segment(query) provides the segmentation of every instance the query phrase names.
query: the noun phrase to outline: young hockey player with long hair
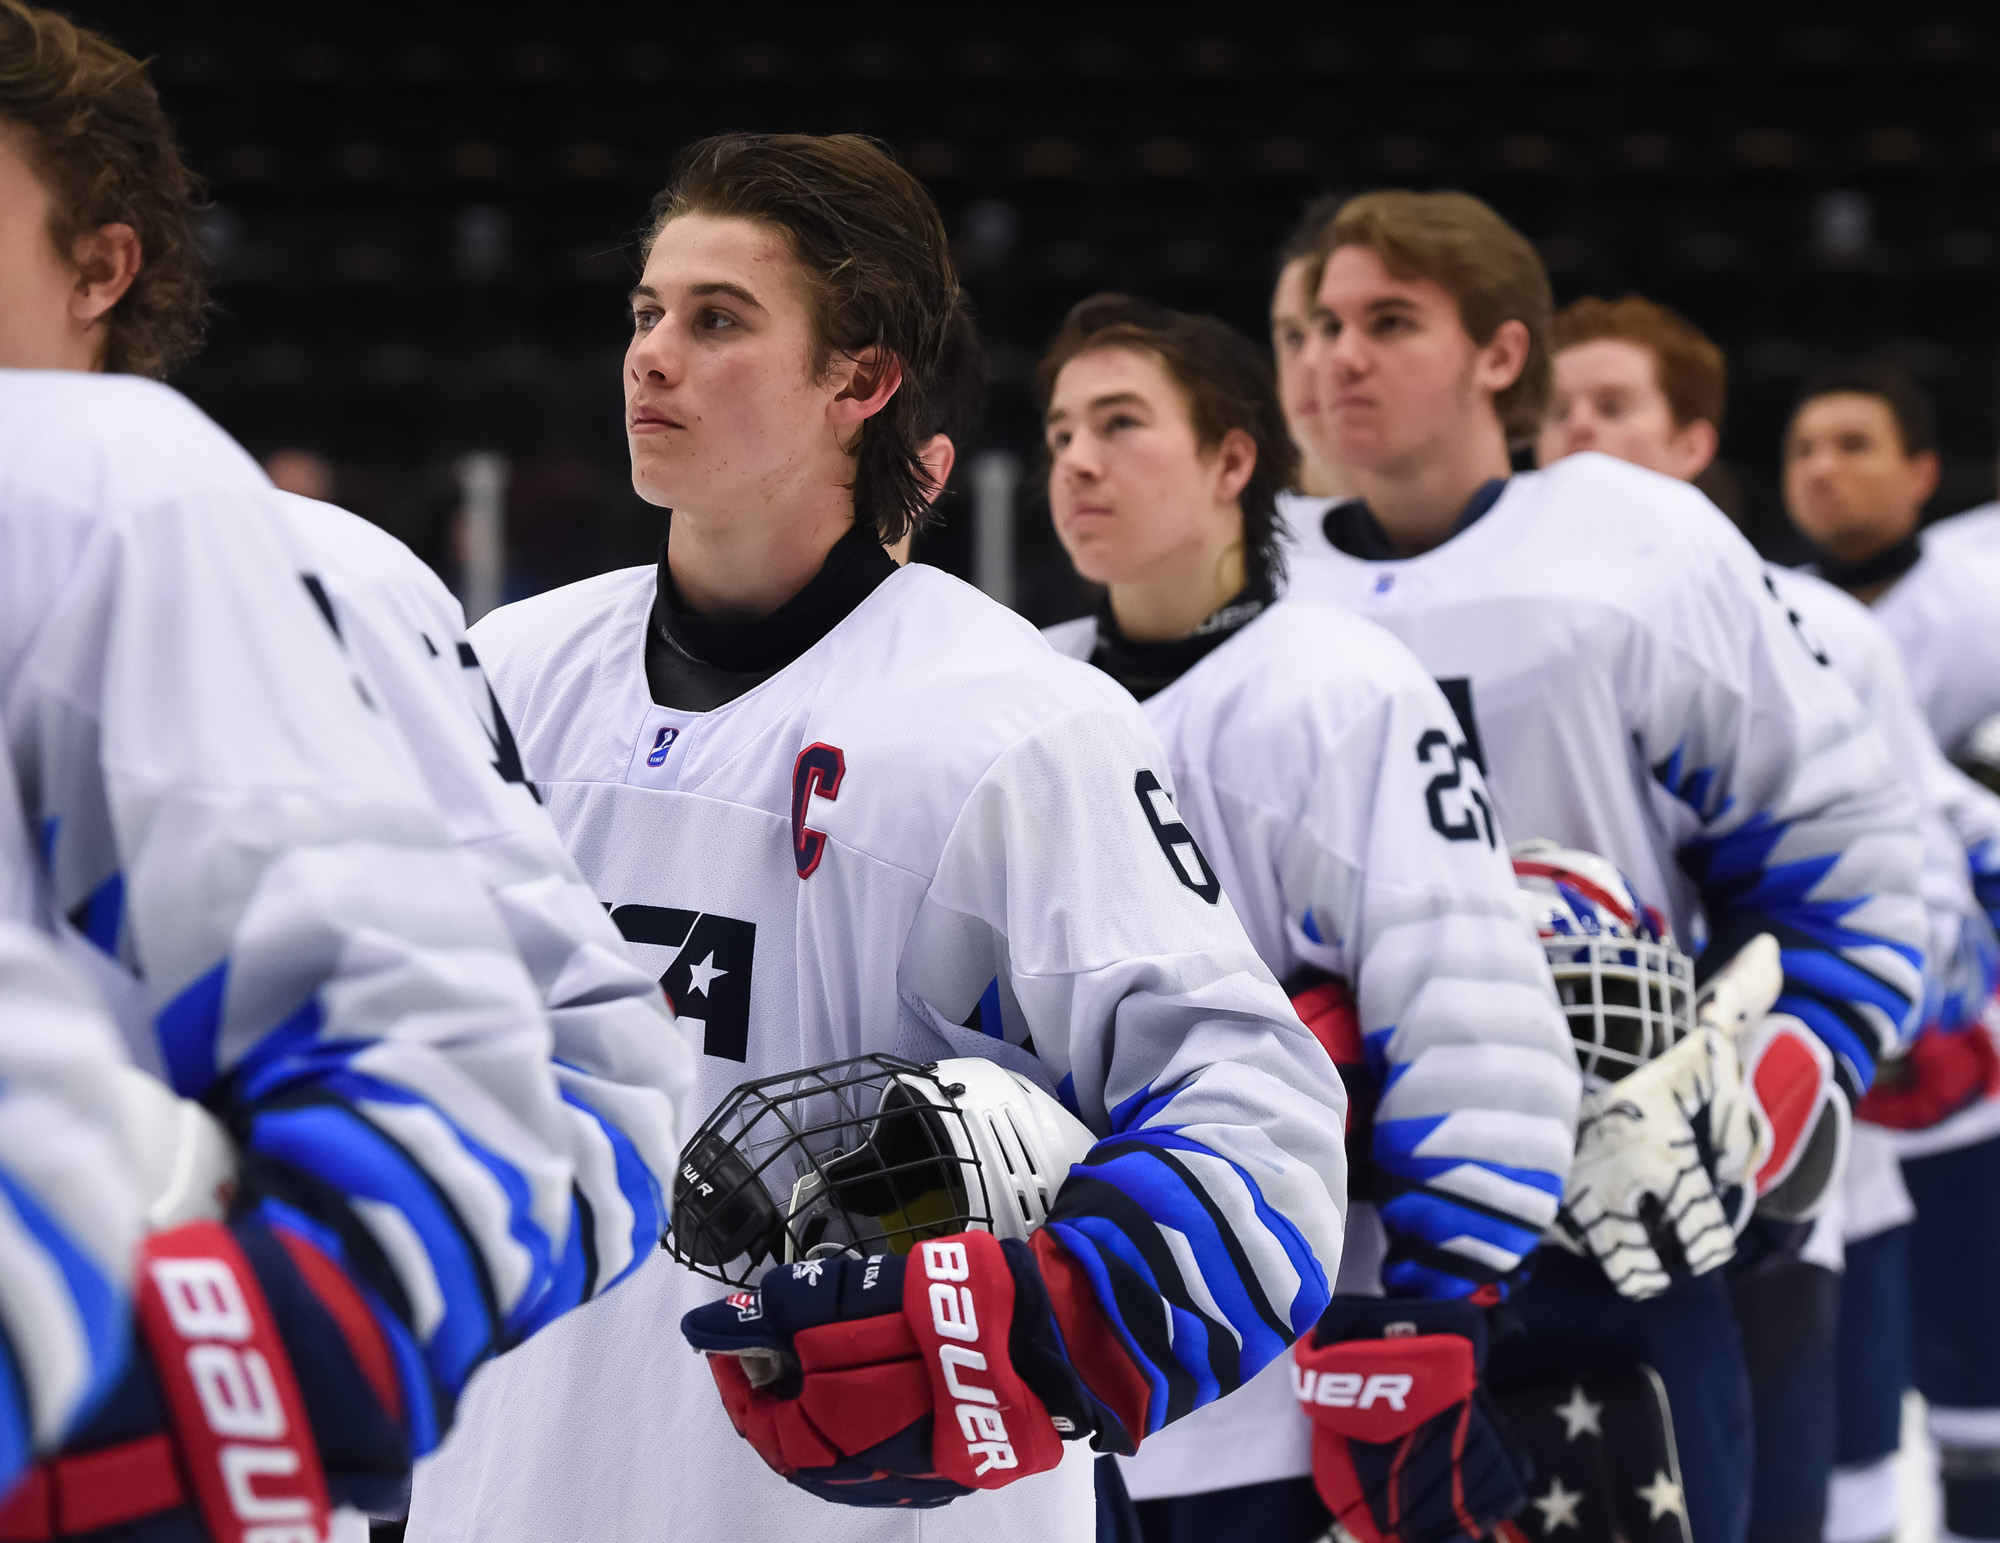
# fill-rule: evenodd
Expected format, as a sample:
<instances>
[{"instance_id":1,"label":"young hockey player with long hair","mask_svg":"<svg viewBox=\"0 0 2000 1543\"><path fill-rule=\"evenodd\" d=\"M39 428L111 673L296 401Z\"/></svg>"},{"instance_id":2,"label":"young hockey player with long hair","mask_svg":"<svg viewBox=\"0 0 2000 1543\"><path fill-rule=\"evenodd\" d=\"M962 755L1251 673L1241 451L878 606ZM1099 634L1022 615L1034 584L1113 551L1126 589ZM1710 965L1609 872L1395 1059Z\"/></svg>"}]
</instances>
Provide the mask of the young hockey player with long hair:
<instances>
[{"instance_id":1,"label":"young hockey player with long hair","mask_svg":"<svg viewBox=\"0 0 2000 1543\"><path fill-rule=\"evenodd\" d=\"M138 1061L223 1118L239 1151L229 1224L151 1237L137 1303L148 1354L19 1504L180 1537L192 1507L210 1534L236 1536L248 1492L211 1475L216 1431L202 1428L173 1370L189 1327L163 1280L196 1271L244 1307L288 1413L261 1420L275 1474L264 1520L319 1525L330 1503L400 1513L411 1462L438 1443L472 1370L646 1256L664 1223L681 1050L649 979L635 971L519 779L503 780L512 749L464 651L455 606L409 553L336 510L291 508L240 450L180 397L151 381L199 341L202 293L192 237L192 185L139 63L51 13L0 5L0 244L10 300L0 338L0 531L8 553L0 646L6 738L39 833L47 923L112 1003ZM430 591L363 595L416 569ZM558 1080L548 1066L551 1011L565 1064ZM63 1497L84 1483L94 1492L86 1514Z\"/></svg>"},{"instance_id":2,"label":"young hockey player with long hair","mask_svg":"<svg viewBox=\"0 0 2000 1543\"><path fill-rule=\"evenodd\" d=\"M1482 768L1502 827L1609 859L1681 937L1706 933L1705 973L1765 931L1777 937L1785 973L1778 1005L1822 1037L1848 1097L1859 1095L1918 1007L1923 930L1914 807L1850 693L1817 661L1766 587L1754 552L1693 489L1598 455L1575 455L1543 473L1511 474L1510 444L1536 431L1548 393L1549 284L1531 245L1466 195L1378 193L1351 200L1322 235L1318 325L1310 348L1337 457L1360 497L1332 508L1294 566L1293 593L1339 599L1399 636L1440 682L1458 710L1461 736L1432 774L1446 781L1467 761ZM1581 1260L1544 1247L1512 1304L1527 1334L1495 1344L1488 1372L1496 1387L1621 1362L1649 1363L1665 1382L1686 1494L1657 1490L1659 1508L1683 1508L1696 1543L1739 1543L1748 1517L1748 1393L1718 1253L1705 1250L1699 1275L1682 1261L1690 1240L1648 1213L1643 1186L1624 1193L1639 1210L1608 1231L1645 1244ZM1700 1120L1708 1094L1697 1082L1676 1093L1685 1115ZM1620 1157L1629 1167L1649 1157L1642 1141Z\"/></svg>"},{"instance_id":3,"label":"young hockey player with long hair","mask_svg":"<svg viewBox=\"0 0 2000 1543\"><path fill-rule=\"evenodd\" d=\"M459 1440L418 1478L413 1538L653 1537L664 1516L688 1535L918 1536L918 1521L843 1507L958 1504L921 1523L923 1537L1088 1537L1093 1518L1088 1458L1060 1461L1066 1437L1118 1452L1250 1379L1318 1316L1337 1266L1345 1182L1338 1075L1254 952L1171 800L1172 774L1139 709L1106 679L1053 653L1026 624L935 569L897 566L884 550L926 513L935 486L920 458L940 352L959 295L939 215L915 180L861 138L739 135L695 145L656 205L624 372L634 487L672 512L659 565L600 577L494 613L472 630L536 784L594 890L655 969L700 1052L694 1112L716 1108L737 1084L878 1052L993 1059L1059 1096L1101 1140L1065 1177L1031 1240L964 1231L903 1254L800 1256L728 1297L691 1270L709 1168L684 1169L673 1255L501 1362L473 1396Z\"/></svg>"},{"instance_id":4,"label":"young hockey player with long hair","mask_svg":"<svg viewBox=\"0 0 2000 1543\"><path fill-rule=\"evenodd\" d=\"M1475 768L1447 798L1429 797L1418 747L1456 742L1452 707L1409 652L1386 632L1331 605L1277 597L1285 560L1275 494L1291 479L1286 425L1266 366L1252 345L1220 322L1106 294L1072 309L1040 365L1053 520L1081 575L1107 587L1098 614L1048 631L1057 648L1091 662L1138 697L1166 747L1184 817L1264 958L1347 1075L1384 1092L1350 1117L1351 1172L1368 1176L1353 1193L1342 1285L1372 1298L1386 1289L1408 1315L1449 1336L1482 1311L1459 1297L1497 1292L1553 1221L1573 1146L1579 1069L1540 954L1517 909L1514 876ZM1331 1519L1311 1481L1310 1426L1299 1418L1288 1366L1274 1366L1256 1383L1162 1434L1122 1465L1149 1540L1316 1539ZM1465 1502L1493 1522L1521 1503L1518 1482Z\"/></svg>"}]
</instances>

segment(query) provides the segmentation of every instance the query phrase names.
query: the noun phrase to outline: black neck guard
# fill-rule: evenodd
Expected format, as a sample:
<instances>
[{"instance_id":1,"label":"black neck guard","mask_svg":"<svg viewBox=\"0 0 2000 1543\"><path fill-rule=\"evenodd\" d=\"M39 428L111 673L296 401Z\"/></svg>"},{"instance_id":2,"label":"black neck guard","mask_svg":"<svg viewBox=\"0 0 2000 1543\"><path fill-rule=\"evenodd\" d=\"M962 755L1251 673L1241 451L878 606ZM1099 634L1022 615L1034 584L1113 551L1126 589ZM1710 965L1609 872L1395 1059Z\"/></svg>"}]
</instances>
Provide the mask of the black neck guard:
<instances>
[{"instance_id":1,"label":"black neck guard","mask_svg":"<svg viewBox=\"0 0 2000 1543\"><path fill-rule=\"evenodd\" d=\"M1234 598L1201 622L1189 636L1158 642L1133 642L1119 629L1107 595L1097 614L1098 637L1089 662L1112 677L1141 702L1171 684L1265 610L1275 599L1269 579L1252 579Z\"/></svg>"},{"instance_id":2,"label":"black neck guard","mask_svg":"<svg viewBox=\"0 0 2000 1543\"><path fill-rule=\"evenodd\" d=\"M1921 557L1921 541L1917 533L1913 532L1902 540L1858 562L1841 563L1822 555L1817 564L1820 575L1829 582L1850 593L1884 584L1899 578L1913 567Z\"/></svg>"},{"instance_id":3,"label":"black neck guard","mask_svg":"<svg viewBox=\"0 0 2000 1543\"><path fill-rule=\"evenodd\" d=\"M648 625L645 662L650 693L658 705L685 711L708 711L737 698L804 654L898 569L870 528L858 522L829 551L819 571L797 593L769 615L761 618L711 617L690 609L678 594L668 562L666 541L661 544L655 601Z\"/></svg>"}]
</instances>

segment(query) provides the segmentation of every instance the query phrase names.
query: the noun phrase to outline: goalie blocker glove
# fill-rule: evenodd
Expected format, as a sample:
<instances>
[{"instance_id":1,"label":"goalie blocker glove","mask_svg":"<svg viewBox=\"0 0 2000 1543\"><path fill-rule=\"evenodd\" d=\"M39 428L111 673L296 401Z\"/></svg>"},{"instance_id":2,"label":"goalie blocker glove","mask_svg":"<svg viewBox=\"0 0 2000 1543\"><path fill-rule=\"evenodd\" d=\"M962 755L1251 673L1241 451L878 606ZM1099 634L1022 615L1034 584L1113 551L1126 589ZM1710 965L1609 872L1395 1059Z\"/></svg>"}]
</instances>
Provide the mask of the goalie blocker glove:
<instances>
[{"instance_id":1,"label":"goalie blocker glove","mask_svg":"<svg viewBox=\"0 0 2000 1543\"><path fill-rule=\"evenodd\" d=\"M802 1489L844 1505L933 1507L1055 1467L1064 1441L1090 1437L1098 1451L1132 1452L1146 1411L1147 1384L1098 1308L1085 1275L1047 1232L1024 1241L968 1232L920 1243L909 1256L835 1257L777 1266L758 1285L685 1315L682 1332L705 1353L732 1423L772 1469Z\"/></svg>"},{"instance_id":2,"label":"goalie blocker glove","mask_svg":"<svg viewBox=\"0 0 2000 1543\"><path fill-rule=\"evenodd\" d=\"M1361 1543L1477 1543L1526 1506L1527 1461L1509 1437L1480 1379L1488 1340L1483 1309L1463 1300L1406 1301L1340 1295L1308 1338L1294 1347L1293 1388L1311 1427L1314 1486L1345 1532Z\"/></svg>"}]
</instances>

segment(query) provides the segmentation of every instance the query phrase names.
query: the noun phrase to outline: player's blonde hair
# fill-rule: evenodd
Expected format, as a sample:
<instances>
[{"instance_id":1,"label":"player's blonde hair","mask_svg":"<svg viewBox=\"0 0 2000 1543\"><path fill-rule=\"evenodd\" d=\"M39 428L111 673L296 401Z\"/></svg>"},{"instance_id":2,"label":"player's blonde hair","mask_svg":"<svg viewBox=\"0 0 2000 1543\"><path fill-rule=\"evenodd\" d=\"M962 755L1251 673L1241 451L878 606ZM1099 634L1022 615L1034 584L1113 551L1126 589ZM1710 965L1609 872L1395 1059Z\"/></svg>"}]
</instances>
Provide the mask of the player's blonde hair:
<instances>
[{"instance_id":1,"label":"player's blonde hair","mask_svg":"<svg viewBox=\"0 0 2000 1543\"><path fill-rule=\"evenodd\" d=\"M1511 440L1524 441L1537 432L1551 392L1550 339L1554 303L1547 273L1533 245L1480 199L1460 192L1421 193L1393 190L1367 193L1348 200L1321 233L1310 283L1316 288L1327 258L1344 246L1367 246L1398 277L1430 279L1454 295L1465 331L1480 347L1490 342L1503 321L1518 320L1527 327L1528 355L1515 382L1495 395L1494 406Z\"/></svg>"},{"instance_id":2,"label":"player's blonde hair","mask_svg":"<svg viewBox=\"0 0 2000 1543\"><path fill-rule=\"evenodd\" d=\"M115 222L131 226L138 236L142 262L139 273L108 315L104 369L161 378L199 349L207 289L192 220L198 185L180 157L170 125L142 64L99 35L56 13L10 0L0 0L0 121L23 130L34 167L51 195L50 238L67 261L76 237Z\"/></svg>"}]
</instances>

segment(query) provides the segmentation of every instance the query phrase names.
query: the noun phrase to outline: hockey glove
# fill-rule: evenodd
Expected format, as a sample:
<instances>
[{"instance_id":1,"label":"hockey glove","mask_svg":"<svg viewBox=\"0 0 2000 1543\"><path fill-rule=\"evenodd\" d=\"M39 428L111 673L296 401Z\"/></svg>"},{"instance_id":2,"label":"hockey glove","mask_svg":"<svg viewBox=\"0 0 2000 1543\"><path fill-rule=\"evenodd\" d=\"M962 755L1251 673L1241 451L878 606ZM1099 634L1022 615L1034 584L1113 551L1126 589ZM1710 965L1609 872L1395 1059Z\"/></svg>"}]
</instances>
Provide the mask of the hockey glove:
<instances>
[{"instance_id":1,"label":"hockey glove","mask_svg":"<svg viewBox=\"0 0 2000 1543\"><path fill-rule=\"evenodd\" d=\"M1959 1033L1945 1033L1928 1026L1901 1057L1880 1063L1874 1084L1854 1110L1856 1117L1897 1130L1926 1130L2000 1091L2000 1057L1985 1023L1976 1022Z\"/></svg>"},{"instance_id":2,"label":"hockey glove","mask_svg":"<svg viewBox=\"0 0 2000 1543\"><path fill-rule=\"evenodd\" d=\"M1769 1153L1768 1129L1745 1090L1736 1048L1721 1030L1704 1026L1660 1056L1608 1087L1586 1095L1580 1114L1576 1154L1557 1224L1572 1241L1597 1259L1621 1294L1639 1300L1665 1291L1675 1278L1703 1274L1727 1262L1755 1204L1753 1177Z\"/></svg>"},{"instance_id":3,"label":"hockey glove","mask_svg":"<svg viewBox=\"0 0 2000 1543\"><path fill-rule=\"evenodd\" d=\"M910 1256L842 1257L775 1266L758 1285L685 1315L682 1332L696 1349L705 1351L731 1422L774 1471L811 1493L846 1505L934 1507L1056 1466L1065 1440L1093 1436L1100 1450L1129 1451L1146 1392L1073 1264L1050 1235L1003 1242L984 1232L920 1243ZM1095 1375L1125 1415L1095 1397L1066 1350L1070 1345L1091 1350Z\"/></svg>"},{"instance_id":4,"label":"hockey glove","mask_svg":"<svg viewBox=\"0 0 2000 1543\"><path fill-rule=\"evenodd\" d=\"M1527 1464L1509 1438L1479 1378L1487 1352L1484 1311L1464 1301L1418 1301L1342 1296L1336 1297L1312 1334L1294 1347L1293 1389L1313 1429L1313 1479L1319 1495L1346 1532L1363 1543L1476 1543L1526 1505Z\"/></svg>"}]
</instances>

